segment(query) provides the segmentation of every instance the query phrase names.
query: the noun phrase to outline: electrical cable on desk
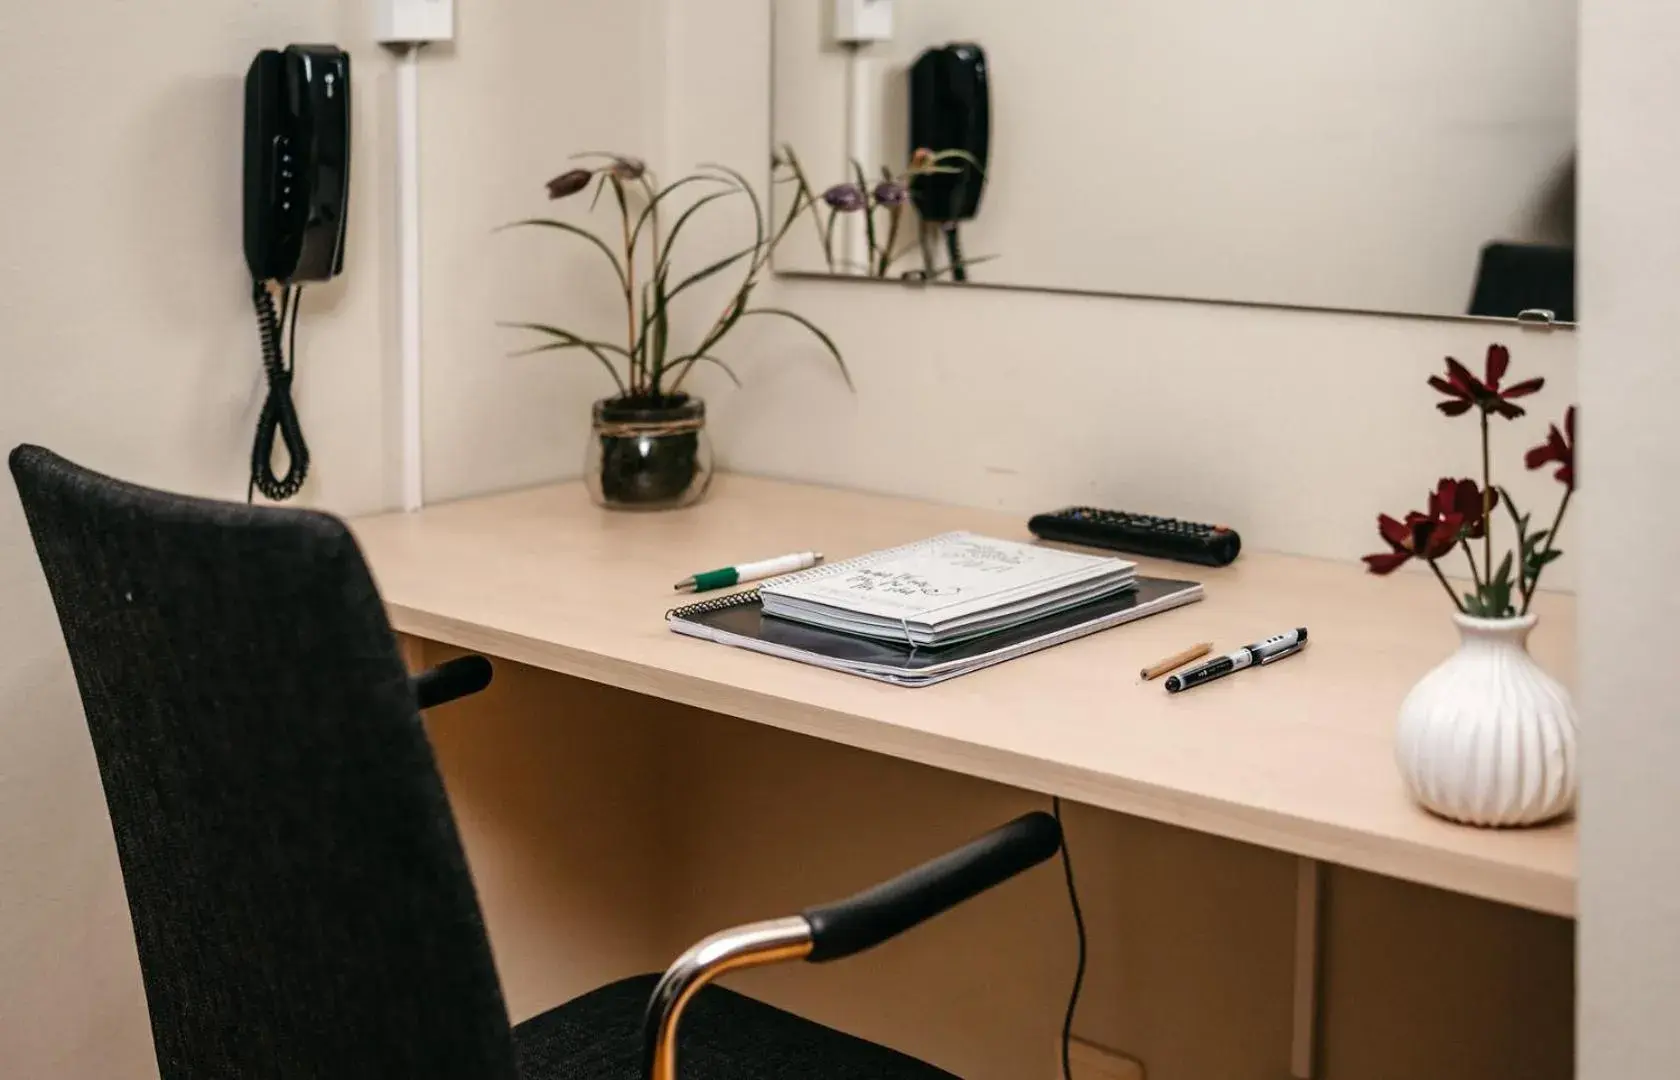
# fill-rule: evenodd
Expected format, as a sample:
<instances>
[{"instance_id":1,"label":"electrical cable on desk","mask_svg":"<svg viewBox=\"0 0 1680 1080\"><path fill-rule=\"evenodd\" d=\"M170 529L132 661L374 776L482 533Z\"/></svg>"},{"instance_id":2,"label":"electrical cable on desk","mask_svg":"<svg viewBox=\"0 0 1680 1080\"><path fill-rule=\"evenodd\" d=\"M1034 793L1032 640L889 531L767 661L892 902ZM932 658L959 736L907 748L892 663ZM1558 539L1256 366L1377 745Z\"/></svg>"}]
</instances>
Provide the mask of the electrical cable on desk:
<instances>
[{"instance_id":1,"label":"electrical cable on desk","mask_svg":"<svg viewBox=\"0 0 1680 1080\"><path fill-rule=\"evenodd\" d=\"M1061 851L1066 883L1077 935L1077 966L1063 1025L1061 1043L1062 1080L1073 1080L1071 1061L1072 1027L1080 996L1087 965L1088 947L1086 928L1075 883L1061 801L1060 797L1053 797L1052 804L1053 814L1062 830L1062 844Z\"/></svg>"},{"instance_id":2,"label":"electrical cable on desk","mask_svg":"<svg viewBox=\"0 0 1680 1080\"><path fill-rule=\"evenodd\" d=\"M272 294L264 281L253 283L253 303L257 312L262 352L262 361L268 389L254 436L247 502L254 501L254 493L259 490L270 500L283 501L297 494L305 481L309 465L309 453L290 391L294 372L298 312L301 307L302 286L284 288L280 312L276 313ZM283 443L289 457L285 475L275 476L272 460L277 436ZM289 320L289 346L282 340L282 329Z\"/></svg>"}]
</instances>

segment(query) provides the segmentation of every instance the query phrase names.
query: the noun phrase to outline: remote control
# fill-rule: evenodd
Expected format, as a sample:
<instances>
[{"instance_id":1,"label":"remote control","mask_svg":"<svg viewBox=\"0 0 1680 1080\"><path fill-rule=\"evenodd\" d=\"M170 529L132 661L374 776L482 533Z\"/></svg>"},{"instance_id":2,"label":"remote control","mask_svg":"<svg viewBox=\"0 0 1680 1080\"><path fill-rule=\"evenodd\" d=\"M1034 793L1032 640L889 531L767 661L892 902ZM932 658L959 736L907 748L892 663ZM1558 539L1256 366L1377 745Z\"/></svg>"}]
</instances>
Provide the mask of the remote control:
<instances>
[{"instance_id":1,"label":"remote control","mask_svg":"<svg viewBox=\"0 0 1680 1080\"><path fill-rule=\"evenodd\" d=\"M1042 539L1111 549L1125 553L1212 566L1226 566L1236 559L1241 549L1240 536L1233 530L1224 526L1191 523L1163 517L1082 507L1075 507L1033 517L1028 524L1032 533Z\"/></svg>"}]
</instances>

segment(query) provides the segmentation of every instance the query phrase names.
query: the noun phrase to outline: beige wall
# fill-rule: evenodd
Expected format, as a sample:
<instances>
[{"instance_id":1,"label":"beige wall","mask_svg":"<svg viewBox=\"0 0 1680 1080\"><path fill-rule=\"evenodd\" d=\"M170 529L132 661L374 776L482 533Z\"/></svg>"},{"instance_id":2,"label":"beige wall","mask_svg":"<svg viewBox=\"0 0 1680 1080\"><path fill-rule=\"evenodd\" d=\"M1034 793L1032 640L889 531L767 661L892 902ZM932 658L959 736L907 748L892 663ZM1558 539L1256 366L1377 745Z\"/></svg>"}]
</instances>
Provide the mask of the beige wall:
<instances>
[{"instance_id":1,"label":"beige wall","mask_svg":"<svg viewBox=\"0 0 1680 1080\"><path fill-rule=\"evenodd\" d=\"M987 47L993 88L993 153L983 211L962 232L967 253L1000 257L973 270L975 280L1388 311L1463 313L1469 304L1480 247L1492 239L1572 241L1570 172L1576 147L1576 0L1293 0L1253 6L1218 0L1047 0L919 0L896 7L894 40L869 46L858 57L869 108L862 114L869 176L884 163L901 170L908 152L906 72L924 47L973 40ZM825 186L846 175L848 62L828 31L827 3L775 0L777 61L774 110L777 140L794 144ZM824 263L812 232L801 230L787 265L818 270Z\"/></svg>"},{"instance_id":2,"label":"beige wall","mask_svg":"<svg viewBox=\"0 0 1680 1080\"><path fill-rule=\"evenodd\" d=\"M357 52L359 89L379 70L359 7L320 0L228 4L213 0L163 5L94 0L77 5L8 4L0 12L0 128L9 161L0 176L5 225L0 257L1 442L38 441L93 465L149 482L228 497L242 497L259 380L254 320L240 244L242 81L245 67L258 47L300 39L340 41ZM0 886L0 1072L19 1077L87 1078L149 1075L153 1056L129 922L103 799L59 634L10 482L0 502ZM298 398L317 465L310 497L325 504L356 509L380 504L380 252L377 221L360 212L353 217L348 275L307 298ZM357 100L358 152L351 205L361 211L380 201L376 95L363 93Z\"/></svg>"},{"instance_id":3,"label":"beige wall","mask_svg":"<svg viewBox=\"0 0 1680 1080\"><path fill-rule=\"evenodd\" d=\"M1583 280L1582 393L1586 432L1586 507L1576 549L1583 563L1580 613L1583 733L1580 970L1581 1080L1680 1076L1680 830L1680 786L1674 779L1680 756L1680 675L1672 659L1671 640L1680 618L1680 544L1673 493L1680 460L1673 410L1680 397L1680 340L1671 319L1680 278L1680 135L1672 117L1680 94L1680 11L1660 0L1586 0L1583 39Z\"/></svg>"},{"instance_id":4,"label":"beige wall","mask_svg":"<svg viewBox=\"0 0 1680 1080\"><path fill-rule=\"evenodd\" d=\"M136 480L222 497L243 498L252 427L260 404L256 335L241 250L242 77L256 49L299 41L335 41L353 52L357 103L348 268L343 280L308 292L296 394L315 463L304 500L348 513L387 506L394 474L387 466L387 384L391 344L391 59L371 42L370 4L307 0L181 0L168 4L90 0L77 4L13 3L0 8L0 131L8 158L0 179L5 228L0 248L0 444L34 441ZM604 142L635 142L652 115L639 72L640 4L555 5L538 0L461 5L462 47L424 58L426 217L430 231L431 447L438 490L504 486L576 470L580 414L565 383L535 382L546 398L518 408L531 384L504 361L491 324L540 292L564 304L564 261L544 263L545 281L517 246L492 248L488 226L539 206L542 183L571 149ZM110 828L61 640L9 481L0 497L0 1063L6 1077L98 1078L150 1076L154 1057Z\"/></svg>"}]
</instances>

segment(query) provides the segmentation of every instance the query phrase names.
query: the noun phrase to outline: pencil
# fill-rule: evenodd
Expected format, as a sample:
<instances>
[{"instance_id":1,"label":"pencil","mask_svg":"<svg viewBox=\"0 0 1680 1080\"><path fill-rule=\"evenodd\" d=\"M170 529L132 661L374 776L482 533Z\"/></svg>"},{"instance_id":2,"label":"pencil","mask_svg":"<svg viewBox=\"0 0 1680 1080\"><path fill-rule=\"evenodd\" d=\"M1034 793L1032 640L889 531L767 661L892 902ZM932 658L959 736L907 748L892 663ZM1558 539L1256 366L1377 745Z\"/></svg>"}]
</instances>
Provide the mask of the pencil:
<instances>
[{"instance_id":1,"label":"pencil","mask_svg":"<svg viewBox=\"0 0 1680 1080\"><path fill-rule=\"evenodd\" d=\"M1212 642L1206 642L1191 647L1141 670L1141 678L1145 681L1149 681L1169 673L1180 667L1209 654L1213 648Z\"/></svg>"}]
</instances>

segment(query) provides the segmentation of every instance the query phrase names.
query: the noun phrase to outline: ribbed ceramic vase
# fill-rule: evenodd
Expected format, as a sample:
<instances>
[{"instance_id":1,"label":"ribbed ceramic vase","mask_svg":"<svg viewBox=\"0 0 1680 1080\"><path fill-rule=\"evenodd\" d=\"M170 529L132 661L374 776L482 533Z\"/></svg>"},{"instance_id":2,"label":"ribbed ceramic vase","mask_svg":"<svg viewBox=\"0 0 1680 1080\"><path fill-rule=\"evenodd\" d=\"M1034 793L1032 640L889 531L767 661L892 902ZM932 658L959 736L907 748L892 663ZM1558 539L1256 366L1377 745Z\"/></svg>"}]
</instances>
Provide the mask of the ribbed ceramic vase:
<instances>
[{"instance_id":1,"label":"ribbed ceramic vase","mask_svg":"<svg viewBox=\"0 0 1680 1080\"><path fill-rule=\"evenodd\" d=\"M1398 766L1413 797L1429 811L1454 821L1488 827L1532 826L1559 816L1573 808L1577 790L1575 713L1567 690L1539 667L1527 652L1527 640L1538 618L1485 619L1454 615L1461 637L1460 649L1413 687L1401 708L1397 738Z\"/></svg>"}]
</instances>

